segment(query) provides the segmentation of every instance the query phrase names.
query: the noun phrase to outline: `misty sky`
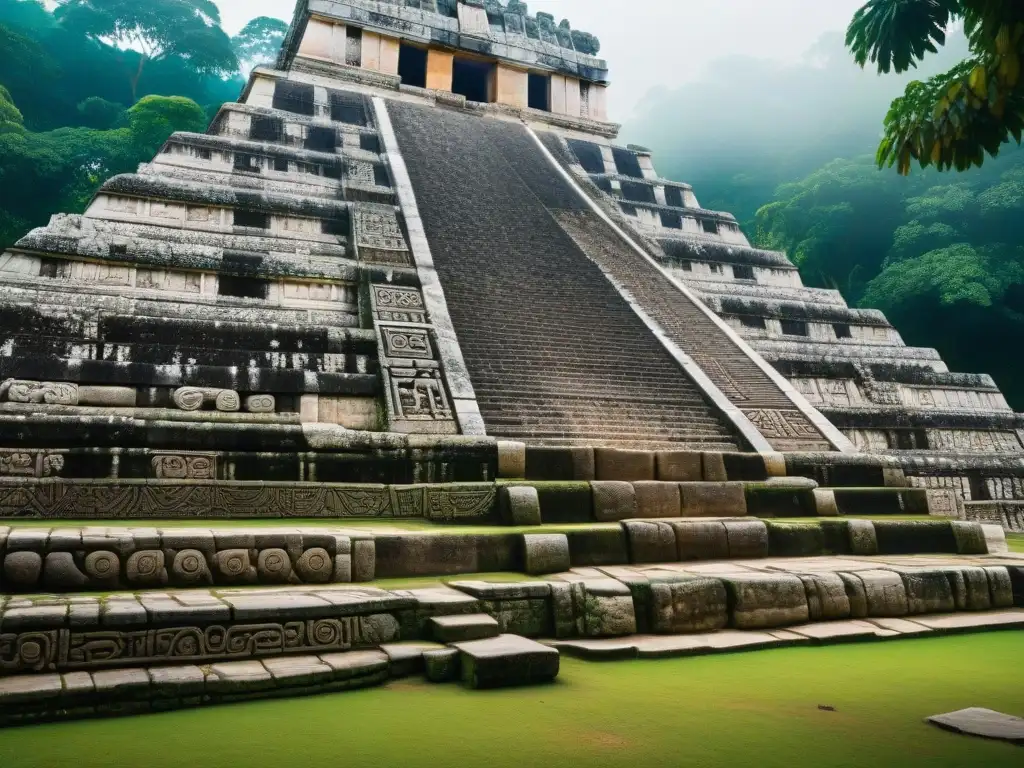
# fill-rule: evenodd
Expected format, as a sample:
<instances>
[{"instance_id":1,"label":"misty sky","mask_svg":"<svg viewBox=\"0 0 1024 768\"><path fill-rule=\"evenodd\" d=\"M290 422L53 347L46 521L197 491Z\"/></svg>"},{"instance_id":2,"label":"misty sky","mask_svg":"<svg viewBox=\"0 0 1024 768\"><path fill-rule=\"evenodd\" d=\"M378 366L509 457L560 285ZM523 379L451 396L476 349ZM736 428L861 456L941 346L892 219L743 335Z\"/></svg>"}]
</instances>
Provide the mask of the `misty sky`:
<instances>
[{"instance_id":1,"label":"misty sky","mask_svg":"<svg viewBox=\"0 0 1024 768\"><path fill-rule=\"evenodd\" d=\"M573 27L596 34L602 42L601 56L609 61L612 84L610 104L613 119L623 120L651 86L672 86L697 78L708 64L724 56L743 55L787 61L797 61L824 31L844 29L863 0L527 0L530 12L547 11L559 19L568 18ZM294 7L294 0L218 0L226 30L233 34L253 16L270 15L290 21Z\"/></svg>"}]
</instances>

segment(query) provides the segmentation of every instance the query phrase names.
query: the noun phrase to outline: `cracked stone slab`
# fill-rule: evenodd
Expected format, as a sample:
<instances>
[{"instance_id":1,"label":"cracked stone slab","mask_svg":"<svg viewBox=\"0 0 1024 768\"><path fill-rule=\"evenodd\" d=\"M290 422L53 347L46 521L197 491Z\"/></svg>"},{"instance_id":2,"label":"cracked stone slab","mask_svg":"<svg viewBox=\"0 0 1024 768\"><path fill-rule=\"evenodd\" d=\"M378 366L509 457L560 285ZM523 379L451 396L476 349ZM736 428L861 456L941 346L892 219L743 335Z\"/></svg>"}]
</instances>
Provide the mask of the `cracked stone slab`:
<instances>
[{"instance_id":1,"label":"cracked stone slab","mask_svg":"<svg viewBox=\"0 0 1024 768\"><path fill-rule=\"evenodd\" d=\"M1024 718L1008 715L987 708L971 707L953 712L928 717L926 721L945 729L964 734L1012 742L1018 744L1024 744Z\"/></svg>"}]
</instances>

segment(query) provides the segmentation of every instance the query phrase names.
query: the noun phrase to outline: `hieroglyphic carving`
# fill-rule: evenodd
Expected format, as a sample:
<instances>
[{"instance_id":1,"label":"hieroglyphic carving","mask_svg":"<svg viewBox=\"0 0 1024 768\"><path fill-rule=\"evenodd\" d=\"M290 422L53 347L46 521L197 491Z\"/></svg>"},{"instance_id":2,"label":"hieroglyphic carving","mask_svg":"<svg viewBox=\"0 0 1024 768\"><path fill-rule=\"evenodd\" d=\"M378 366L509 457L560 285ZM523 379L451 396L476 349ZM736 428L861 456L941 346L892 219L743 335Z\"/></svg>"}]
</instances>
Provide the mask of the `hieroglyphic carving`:
<instances>
[{"instance_id":1,"label":"hieroglyphic carving","mask_svg":"<svg viewBox=\"0 0 1024 768\"><path fill-rule=\"evenodd\" d=\"M448 420L453 418L452 409L447 396L440 371L434 370L392 369L389 373L391 395L396 418L406 420Z\"/></svg>"},{"instance_id":2,"label":"hieroglyphic carving","mask_svg":"<svg viewBox=\"0 0 1024 768\"><path fill-rule=\"evenodd\" d=\"M382 355L393 358L431 360L434 356L428 330L424 328L381 326L380 328L383 345Z\"/></svg>"},{"instance_id":3,"label":"hieroglyphic carving","mask_svg":"<svg viewBox=\"0 0 1024 768\"><path fill-rule=\"evenodd\" d=\"M241 403L238 393L232 390L196 387L182 387L174 391L172 398L177 407L186 411L199 411L203 406L212 402L218 411L229 412L239 411Z\"/></svg>"},{"instance_id":4,"label":"hieroglyphic carving","mask_svg":"<svg viewBox=\"0 0 1024 768\"><path fill-rule=\"evenodd\" d=\"M346 162L346 169L348 182L355 185L372 187L376 185L373 165L368 162L350 160Z\"/></svg>"},{"instance_id":5,"label":"hieroglyphic carving","mask_svg":"<svg viewBox=\"0 0 1024 768\"><path fill-rule=\"evenodd\" d=\"M206 454L187 454L176 453L172 454L155 454L151 461L156 479L217 479L217 455L212 453Z\"/></svg>"},{"instance_id":6,"label":"hieroglyphic carving","mask_svg":"<svg viewBox=\"0 0 1024 768\"><path fill-rule=\"evenodd\" d=\"M442 489L435 486L428 486L426 490L427 498L427 518L435 520L454 520L486 517L493 510L497 489L492 485L485 486L448 489Z\"/></svg>"},{"instance_id":7,"label":"hieroglyphic carving","mask_svg":"<svg viewBox=\"0 0 1024 768\"><path fill-rule=\"evenodd\" d=\"M2 451L0 455L0 476L17 476L42 478L46 477L57 476L64 467L65 457L61 454L42 452L10 451Z\"/></svg>"},{"instance_id":8,"label":"hieroglyphic carving","mask_svg":"<svg viewBox=\"0 0 1024 768\"><path fill-rule=\"evenodd\" d=\"M716 359L705 354L695 353L691 356L701 369L711 378L726 397L733 403L749 400L743 393L741 385L735 380L727 369Z\"/></svg>"},{"instance_id":9,"label":"hieroglyphic carving","mask_svg":"<svg viewBox=\"0 0 1024 768\"><path fill-rule=\"evenodd\" d=\"M297 518L424 516L428 507L421 486L362 486L295 484L263 485L206 481L196 481L180 485L172 484L150 485L143 481L125 481L121 483L76 483L72 481L0 485L0 518L31 516L43 519L104 519ZM469 490L486 495L488 486L444 485L431 492L439 494L464 494ZM198 551L193 569L197 579L205 578L201 568L205 561ZM188 564L179 561L180 552L171 567L176 581L184 577L179 570ZM462 508L463 502L450 502L455 507ZM433 506L440 509L443 502L434 502Z\"/></svg>"},{"instance_id":10,"label":"hieroglyphic carving","mask_svg":"<svg viewBox=\"0 0 1024 768\"><path fill-rule=\"evenodd\" d=\"M766 439L780 438L787 439L820 439L820 436L806 420L800 412L796 411L791 412L778 410L758 409L743 412Z\"/></svg>"},{"instance_id":11,"label":"hieroglyphic carving","mask_svg":"<svg viewBox=\"0 0 1024 768\"><path fill-rule=\"evenodd\" d=\"M176 663L253 658L303 651L345 651L356 648L372 647L398 639L400 635L399 622L390 614L378 614L277 623L174 627L133 631L81 631L64 629L46 632L0 633L0 671L11 673L73 670L172 662Z\"/></svg>"},{"instance_id":12,"label":"hieroglyphic carving","mask_svg":"<svg viewBox=\"0 0 1024 768\"><path fill-rule=\"evenodd\" d=\"M423 298L419 290L414 288L374 285L371 288L375 311L378 321L390 322L427 323L427 318Z\"/></svg>"},{"instance_id":13,"label":"hieroglyphic carving","mask_svg":"<svg viewBox=\"0 0 1024 768\"><path fill-rule=\"evenodd\" d=\"M77 384L58 382L42 382L7 379L0 386L0 401L6 397L8 401L18 403L38 403L68 405L77 405L79 401L79 390Z\"/></svg>"},{"instance_id":14,"label":"hieroglyphic carving","mask_svg":"<svg viewBox=\"0 0 1024 768\"><path fill-rule=\"evenodd\" d=\"M251 413L274 413L276 410L276 398L272 395L262 394L251 395L246 398L245 405L247 411Z\"/></svg>"},{"instance_id":15,"label":"hieroglyphic carving","mask_svg":"<svg viewBox=\"0 0 1024 768\"><path fill-rule=\"evenodd\" d=\"M411 264L411 256L396 213L389 210L375 210L355 209L355 225L356 243L362 260L375 263L406 265Z\"/></svg>"}]
</instances>

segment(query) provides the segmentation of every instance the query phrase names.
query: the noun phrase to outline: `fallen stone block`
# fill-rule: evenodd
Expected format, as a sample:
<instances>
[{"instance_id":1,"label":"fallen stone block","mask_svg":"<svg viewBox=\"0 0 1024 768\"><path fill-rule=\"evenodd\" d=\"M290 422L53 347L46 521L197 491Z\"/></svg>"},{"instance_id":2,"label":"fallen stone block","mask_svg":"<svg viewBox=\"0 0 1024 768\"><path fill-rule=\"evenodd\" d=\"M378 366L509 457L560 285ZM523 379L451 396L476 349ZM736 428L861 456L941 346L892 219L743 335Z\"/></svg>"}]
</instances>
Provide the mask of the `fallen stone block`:
<instances>
[{"instance_id":1,"label":"fallen stone block","mask_svg":"<svg viewBox=\"0 0 1024 768\"><path fill-rule=\"evenodd\" d=\"M486 614L463 614L461 615L437 616L430 619L431 636L439 643L451 643L482 639L497 636L499 632L499 624L493 617Z\"/></svg>"},{"instance_id":2,"label":"fallen stone block","mask_svg":"<svg viewBox=\"0 0 1024 768\"><path fill-rule=\"evenodd\" d=\"M570 569L570 553L568 539L565 534L523 534L525 571L529 575L539 575L562 572Z\"/></svg>"},{"instance_id":3,"label":"fallen stone block","mask_svg":"<svg viewBox=\"0 0 1024 768\"><path fill-rule=\"evenodd\" d=\"M628 482L612 481L595 481L591 484L593 499L594 519L599 522L616 522L637 517L637 504L633 484Z\"/></svg>"},{"instance_id":4,"label":"fallen stone block","mask_svg":"<svg viewBox=\"0 0 1024 768\"><path fill-rule=\"evenodd\" d=\"M682 517L742 517L747 515L747 503L743 483L720 483L703 482L699 483L679 483L681 497Z\"/></svg>"},{"instance_id":5,"label":"fallen stone block","mask_svg":"<svg viewBox=\"0 0 1024 768\"><path fill-rule=\"evenodd\" d=\"M426 679L431 682L438 683L452 682L458 680L460 676L460 652L452 647L446 649L426 651L423 655Z\"/></svg>"},{"instance_id":6,"label":"fallen stone block","mask_svg":"<svg viewBox=\"0 0 1024 768\"><path fill-rule=\"evenodd\" d=\"M539 684L553 681L558 675L560 658L558 650L515 635L503 635L493 638L456 644L455 648L460 652L462 682L468 687L476 689Z\"/></svg>"},{"instance_id":7,"label":"fallen stone block","mask_svg":"<svg viewBox=\"0 0 1024 768\"><path fill-rule=\"evenodd\" d=\"M595 479L607 481L624 481L628 482L651 481L655 479L655 454L649 451L621 449L613 448L596 448L594 452L595 462Z\"/></svg>"},{"instance_id":8,"label":"fallen stone block","mask_svg":"<svg viewBox=\"0 0 1024 768\"><path fill-rule=\"evenodd\" d=\"M656 479L661 481L678 482L697 482L704 479L702 453L694 451L658 451L656 455Z\"/></svg>"},{"instance_id":9,"label":"fallen stone block","mask_svg":"<svg viewBox=\"0 0 1024 768\"><path fill-rule=\"evenodd\" d=\"M388 670L391 678L401 678L424 672L425 663L423 654L428 651L441 650L444 646L437 643L420 641L409 641L381 645L380 650L388 657Z\"/></svg>"},{"instance_id":10,"label":"fallen stone block","mask_svg":"<svg viewBox=\"0 0 1024 768\"><path fill-rule=\"evenodd\" d=\"M630 562L639 564L675 562L678 558L675 531L669 523L653 521L627 521L622 524L627 534L629 544Z\"/></svg>"},{"instance_id":11,"label":"fallen stone block","mask_svg":"<svg viewBox=\"0 0 1024 768\"><path fill-rule=\"evenodd\" d=\"M646 519L675 518L680 517L680 493L678 484L653 481L642 481L634 483L637 517Z\"/></svg>"},{"instance_id":12,"label":"fallen stone block","mask_svg":"<svg viewBox=\"0 0 1024 768\"><path fill-rule=\"evenodd\" d=\"M729 546L729 557L736 559L750 559L767 557L769 553L769 543L767 526L763 521L753 520L727 520L723 522L726 529Z\"/></svg>"},{"instance_id":13,"label":"fallen stone block","mask_svg":"<svg viewBox=\"0 0 1024 768\"><path fill-rule=\"evenodd\" d=\"M509 524L517 526L533 526L540 525L542 521L538 490L531 486L503 486L501 490L503 517Z\"/></svg>"},{"instance_id":14,"label":"fallen stone block","mask_svg":"<svg viewBox=\"0 0 1024 768\"><path fill-rule=\"evenodd\" d=\"M674 634L718 631L728 625L727 593L724 584L717 578L689 578L681 581L663 582L653 582L650 586L650 622L653 633Z\"/></svg>"},{"instance_id":15,"label":"fallen stone block","mask_svg":"<svg viewBox=\"0 0 1024 768\"><path fill-rule=\"evenodd\" d=\"M730 626L736 629L762 629L787 626L809 621L809 610L804 585L799 577L789 574L731 574L721 578L729 596Z\"/></svg>"},{"instance_id":16,"label":"fallen stone block","mask_svg":"<svg viewBox=\"0 0 1024 768\"><path fill-rule=\"evenodd\" d=\"M942 728L960 733L1019 744L1024 744L1024 718L1008 715L984 708L973 707L930 717L926 720Z\"/></svg>"},{"instance_id":17,"label":"fallen stone block","mask_svg":"<svg viewBox=\"0 0 1024 768\"><path fill-rule=\"evenodd\" d=\"M669 522L675 532L678 556L680 561L697 560L716 560L729 558L729 545L727 532L724 523L720 521L679 520Z\"/></svg>"}]
</instances>

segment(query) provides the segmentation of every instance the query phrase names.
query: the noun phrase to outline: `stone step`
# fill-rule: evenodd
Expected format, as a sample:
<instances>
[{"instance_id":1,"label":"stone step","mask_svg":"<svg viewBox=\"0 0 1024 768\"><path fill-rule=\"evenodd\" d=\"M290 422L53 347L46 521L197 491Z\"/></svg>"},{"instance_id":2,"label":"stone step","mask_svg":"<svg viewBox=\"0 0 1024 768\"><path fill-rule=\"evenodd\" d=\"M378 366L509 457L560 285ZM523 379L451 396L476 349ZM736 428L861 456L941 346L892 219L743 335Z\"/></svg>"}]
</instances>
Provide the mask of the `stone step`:
<instances>
[{"instance_id":1,"label":"stone step","mask_svg":"<svg viewBox=\"0 0 1024 768\"><path fill-rule=\"evenodd\" d=\"M460 654L462 680L467 687L477 689L548 683L558 676L560 659L558 650L526 638L514 635L504 634L490 638L453 644Z\"/></svg>"},{"instance_id":2,"label":"stone step","mask_svg":"<svg viewBox=\"0 0 1024 768\"><path fill-rule=\"evenodd\" d=\"M435 617L431 619L431 632L434 639L441 643L457 643L478 640L495 637L499 634L499 624L493 617L486 614L464 614L460 615Z\"/></svg>"}]
</instances>

